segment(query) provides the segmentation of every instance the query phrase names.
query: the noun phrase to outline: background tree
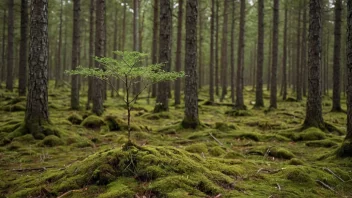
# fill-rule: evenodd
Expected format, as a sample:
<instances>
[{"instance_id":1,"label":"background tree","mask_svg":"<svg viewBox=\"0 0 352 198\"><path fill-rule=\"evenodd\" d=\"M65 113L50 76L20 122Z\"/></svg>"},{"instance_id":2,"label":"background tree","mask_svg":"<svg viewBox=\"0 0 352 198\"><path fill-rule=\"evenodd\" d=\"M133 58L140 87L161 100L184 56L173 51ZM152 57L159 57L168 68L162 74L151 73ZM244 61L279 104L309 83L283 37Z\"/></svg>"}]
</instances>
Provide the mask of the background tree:
<instances>
[{"instance_id":1,"label":"background tree","mask_svg":"<svg viewBox=\"0 0 352 198\"><path fill-rule=\"evenodd\" d=\"M8 48L7 59L7 72L6 85L6 89L10 91L13 91L13 65L14 67L13 60L13 55L14 51L13 47L14 43L14 0L8 0L8 32L7 36L8 42L7 50Z\"/></svg>"},{"instance_id":2,"label":"background tree","mask_svg":"<svg viewBox=\"0 0 352 198\"><path fill-rule=\"evenodd\" d=\"M284 23L284 27L283 44L283 58L282 65L283 69L282 78L283 96L282 94L283 100L286 100L287 98L287 35L288 11L288 1L285 1L285 10Z\"/></svg>"},{"instance_id":3,"label":"background tree","mask_svg":"<svg viewBox=\"0 0 352 198\"><path fill-rule=\"evenodd\" d=\"M152 63L155 64L158 62L158 47L157 43L158 39L159 15L159 0L154 0L153 11L153 31L152 50ZM152 89L152 96L153 98L156 97L157 88L157 84L153 84ZM181 81L176 81L176 85L178 82L180 86ZM176 89L175 91L177 91Z\"/></svg>"},{"instance_id":4,"label":"background tree","mask_svg":"<svg viewBox=\"0 0 352 198\"><path fill-rule=\"evenodd\" d=\"M211 30L210 37L210 67L209 78L210 82L209 89L209 100L212 104L214 101L214 69L215 65L214 48L214 43L215 19L215 0L211 0L211 25L210 32Z\"/></svg>"},{"instance_id":5,"label":"background tree","mask_svg":"<svg viewBox=\"0 0 352 198\"><path fill-rule=\"evenodd\" d=\"M228 0L225 0L224 2L223 21L222 37L221 52L221 80L222 92L220 100L222 102L224 99L227 93L227 70L228 58L227 53L228 47L227 49L228 41L227 37L228 31L228 26L227 28L228 18L228 10L227 12L228 4Z\"/></svg>"},{"instance_id":6,"label":"background tree","mask_svg":"<svg viewBox=\"0 0 352 198\"><path fill-rule=\"evenodd\" d=\"M232 1L231 8L232 6L231 23L231 34L230 51L231 69L230 77L231 95L231 101L234 105L235 101L235 17L236 19L235 12L235 1ZM224 74L227 75L227 74L228 73Z\"/></svg>"},{"instance_id":7,"label":"background tree","mask_svg":"<svg viewBox=\"0 0 352 198\"><path fill-rule=\"evenodd\" d=\"M256 98L255 107L257 108L264 107L263 94L263 73L264 53L264 0L258 0L258 37L257 58L257 72L256 79L257 77L256 86Z\"/></svg>"},{"instance_id":8,"label":"background tree","mask_svg":"<svg viewBox=\"0 0 352 198\"><path fill-rule=\"evenodd\" d=\"M79 63L80 45L80 0L74 0L73 12L74 18L73 25L72 54L72 66L71 64L73 71L77 67ZM71 84L71 107L74 111L79 109L79 77L76 75L72 75Z\"/></svg>"},{"instance_id":9,"label":"background tree","mask_svg":"<svg viewBox=\"0 0 352 198\"><path fill-rule=\"evenodd\" d=\"M90 0L90 5L89 24L89 62L89 66L90 68L93 67L94 59L93 61L94 49L94 13L95 9L94 8L95 0ZM90 109L90 103L92 102L93 90L93 79L90 77L88 77L88 89L86 109Z\"/></svg>"},{"instance_id":10,"label":"background tree","mask_svg":"<svg viewBox=\"0 0 352 198\"><path fill-rule=\"evenodd\" d=\"M26 95L27 83L27 42L28 12L28 1L26 0L21 0L21 39L20 43L19 64L19 86L18 90L20 96L24 96Z\"/></svg>"},{"instance_id":11,"label":"background tree","mask_svg":"<svg viewBox=\"0 0 352 198\"><path fill-rule=\"evenodd\" d=\"M198 0L187 0L186 5L186 42L185 49L186 53L185 58L185 72L186 76L185 83L185 111L184 118L181 125L185 128L196 128L200 125L198 114L198 102L197 67L196 69L197 63L197 28L198 6Z\"/></svg>"},{"instance_id":12,"label":"background tree","mask_svg":"<svg viewBox=\"0 0 352 198\"><path fill-rule=\"evenodd\" d=\"M59 33L58 46L57 55L56 70L55 87L57 87L61 86L62 82L62 73L61 66L62 68L61 61L61 55L62 39L62 35L63 17L63 0L61 0L60 6L59 27Z\"/></svg>"},{"instance_id":13,"label":"background tree","mask_svg":"<svg viewBox=\"0 0 352 198\"><path fill-rule=\"evenodd\" d=\"M183 17L183 0L179 0L178 5L178 16L177 35L177 43L176 56L175 69L177 72L181 71L182 65L182 43ZM179 105L181 102L181 79L176 79L175 84L175 105Z\"/></svg>"},{"instance_id":14,"label":"background tree","mask_svg":"<svg viewBox=\"0 0 352 198\"><path fill-rule=\"evenodd\" d=\"M278 56L278 35L279 15L279 0L274 0L273 13L273 34L272 53L272 61L271 76L271 80L270 99L270 108L272 108L276 109L277 107L277 76Z\"/></svg>"}]
</instances>

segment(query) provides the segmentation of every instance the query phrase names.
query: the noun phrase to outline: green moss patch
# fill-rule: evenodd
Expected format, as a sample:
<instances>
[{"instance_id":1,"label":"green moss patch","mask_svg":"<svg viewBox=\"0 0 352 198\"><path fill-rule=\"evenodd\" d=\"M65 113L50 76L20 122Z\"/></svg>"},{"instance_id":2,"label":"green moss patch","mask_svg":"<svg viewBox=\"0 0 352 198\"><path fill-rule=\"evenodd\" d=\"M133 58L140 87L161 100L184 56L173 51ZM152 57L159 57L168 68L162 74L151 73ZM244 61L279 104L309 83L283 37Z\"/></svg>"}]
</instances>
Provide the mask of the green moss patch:
<instances>
[{"instance_id":1,"label":"green moss patch","mask_svg":"<svg viewBox=\"0 0 352 198\"><path fill-rule=\"evenodd\" d=\"M305 145L309 147L323 147L327 148L334 147L338 145L337 143L331 140L325 139L327 140L319 140L306 142L306 144Z\"/></svg>"},{"instance_id":2,"label":"green moss patch","mask_svg":"<svg viewBox=\"0 0 352 198\"><path fill-rule=\"evenodd\" d=\"M64 144L63 140L62 140L58 137L54 135L48 135L50 136L46 136L39 144L40 146L44 146L51 147L62 145Z\"/></svg>"},{"instance_id":3,"label":"green moss patch","mask_svg":"<svg viewBox=\"0 0 352 198\"><path fill-rule=\"evenodd\" d=\"M186 147L185 150L192 153L206 153L208 150L207 145L203 143L195 143L197 144L192 144Z\"/></svg>"},{"instance_id":4,"label":"green moss patch","mask_svg":"<svg viewBox=\"0 0 352 198\"><path fill-rule=\"evenodd\" d=\"M104 118L105 123L107 124L110 131L128 131L128 127L127 123L122 120L118 118L116 117L118 116L113 116L109 115ZM131 123L130 126L132 131L140 131L140 127L136 126L135 124Z\"/></svg>"},{"instance_id":5,"label":"green moss patch","mask_svg":"<svg viewBox=\"0 0 352 198\"><path fill-rule=\"evenodd\" d=\"M154 113L144 114L142 117L149 120L153 120L168 119L172 119L172 116L170 112L162 112L158 113Z\"/></svg>"},{"instance_id":6,"label":"green moss patch","mask_svg":"<svg viewBox=\"0 0 352 198\"><path fill-rule=\"evenodd\" d=\"M278 148L274 147L269 150L269 155L277 158L286 159L291 159L296 156L291 152L283 148Z\"/></svg>"},{"instance_id":7,"label":"green moss patch","mask_svg":"<svg viewBox=\"0 0 352 198\"><path fill-rule=\"evenodd\" d=\"M94 129L99 129L103 126L106 125L105 121L100 117L95 115L91 115L86 118L85 118L81 124L83 126L87 128Z\"/></svg>"},{"instance_id":8,"label":"green moss patch","mask_svg":"<svg viewBox=\"0 0 352 198\"><path fill-rule=\"evenodd\" d=\"M221 131L225 132L233 130L236 130L236 126L232 124L229 124L221 122L217 122L216 121L215 126L214 128Z\"/></svg>"},{"instance_id":9,"label":"green moss patch","mask_svg":"<svg viewBox=\"0 0 352 198\"><path fill-rule=\"evenodd\" d=\"M244 110L228 110L230 111L226 111L225 114L229 116L237 117L244 116L252 116L252 113L250 111Z\"/></svg>"},{"instance_id":10,"label":"green moss patch","mask_svg":"<svg viewBox=\"0 0 352 198\"><path fill-rule=\"evenodd\" d=\"M82 116L78 115L80 114L74 113L70 115L67 120L71 122L72 124L79 125L81 124L83 120Z\"/></svg>"}]
</instances>

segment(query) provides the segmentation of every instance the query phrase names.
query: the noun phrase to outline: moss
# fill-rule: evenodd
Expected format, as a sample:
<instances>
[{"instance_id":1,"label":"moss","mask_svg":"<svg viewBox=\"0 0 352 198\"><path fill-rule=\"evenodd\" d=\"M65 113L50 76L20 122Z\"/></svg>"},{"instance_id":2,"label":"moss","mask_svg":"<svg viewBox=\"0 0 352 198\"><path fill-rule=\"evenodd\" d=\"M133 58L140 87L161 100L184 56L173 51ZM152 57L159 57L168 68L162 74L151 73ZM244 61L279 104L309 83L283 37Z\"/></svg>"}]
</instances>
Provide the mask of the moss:
<instances>
[{"instance_id":1,"label":"moss","mask_svg":"<svg viewBox=\"0 0 352 198\"><path fill-rule=\"evenodd\" d=\"M288 163L290 165L304 165L304 162L296 158L292 158Z\"/></svg>"},{"instance_id":2,"label":"moss","mask_svg":"<svg viewBox=\"0 0 352 198\"><path fill-rule=\"evenodd\" d=\"M107 185L108 189L107 192L103 193L104 194L99 195L99 198L119 198L134 197L135 193L133 190L136 188L137 184L135 180L132 178L128 178L122 177L120 178L119 178L115 181Z\"/></svg>"},{"instance_id":3,"label":"moss","mask_svg":"<svg viewBox=\"0 0 352 198\"><path fill-rule=\"evenodd\" d=\"M291 159L296 156L291 152L283 148L273 148L271 149L270 150L269 155L277 158L286 159Z\"/></svg>"},{"instance_id":4,"label":"moss","mask_svg":"<svg viewBox=\"0 0 352 198\"><path fill-rule=\"evenodd\" d=\"M243 155L239 153L234 151L231 151L227 153L224 155L225 160L226 159L232 159L245 158L244 155Z\"/></svg>"},{"instance_id":5,"label":"moss","mask_svg":"<svg viewBox=\"0 0 352 198\"><path fill-rule=\"evenodd\" d=\"M28 130L26 126L22 123L21 124L17 129L12 132L8 134L6 138L10 140L14 139L14 138L22 136L26 134L28 134L29 131Z\"/></svg>"},{"instance_id":6,"label":"moss","mask_svg":"<svg viewBox=\"0 0 352 198\"><path fill-rule=\"evenodd\" d=\"M337 149L336 153L338 157L352 157L352 141L350 140L345 140L342 144L339 149Z\"/></svg>"},{"instance_id":7,"label":"moss","mask_svg":"<svg viewBox=\"0 0 352 198\"><path fill-rule=\"evenodd\" d=\"M21 143L17 141L12 141L10 145L8 145L7 149L12 151L17 150L22 147L22 143Z\"/></svg>"},{"instance_id":8,"label":"moss","mask_svg":"<svg viewBox=\"0 0 352 198\"><path fill-rule=\"evenodd\" d=\"M209 153L213 156L217 156L215 157L223 155L225 152L226 154L225 150L218 146L214 146L216 147L213 147L209 149Z\"/></svg>"},{"instance_id":9,"label":"moss","mask_svg":"<svg viewBox=\"0 0 352 198\"><path fill-rule=\"evenodd\" d=\"M192 153L206 153L208 151L207 146L206 144L202 143L195 143L197 144L192 144L186 147L185 150Z\"/></svg>"},{"instance_id":10,"label":"moss","mask_svg":"<svg viewBox=\"0 0 352 198\"><path fill-rule=\"evenodd\" d=\"M327 148L334 147L338 145L336 142L329 140L317 140L315 141L310 141L305 144L306 146L311 147L323 147Z\"/></svg>"},{"instance_id":11,"label":"moss","mask_svg":"<svg viewBox=\"0 0 352 198\"><path fill-rule=\"evenodd\" d=\"M34 143L35 141L34 137L30 134L25 134L27 135L20 136L13 139L13 141L15 141L22 142L27 144L30 143Z\"/></svg>"},{"instance_id":12,"label":"moss","mask_svg":"<svg viewBox=\"0 0 352 198\"><path fill-rule=\"evenodd\" d=\"M134 132L136 133L132 133L133 139L137 140L141 140L148 139L148 138L150 135L148 133L144 132Z\"/></svg>"},{"instance_id":13,"label":"moss","mask_svg":"<svg viewBox=\"0 0 352 198\"><path fill-rule=\"evenodd\" d=\"M232 124L229 124L221 122L216 122L215 125L215 129L217 129L221 131L225 132L233 130L236 130L236 126Z\"/></svg>"},{"instance_id":14,"label":"moss","mask_svg":"<svg viewBox=\"0 0 352 198\"><path fill-rule=\"evenodd\" d=\"M54 135L48 135L50 136L46 136L39 144L40 146L44 146L51 147L62 145L64 144L63 140L62 140L58 137Z\"/></svg>"},{"instance_id":15,"label":"moss","mask_svg":"<svg viewBox=\"0 0 352 198\"><path fill-rule=\"evenodd\" d=\"M128 124L122 120L117 118L118 117L114 116L109 115L104 118L104 120L107 124L110 131L128 131ZM140 128L134 124L131 123L130 126L132 131L140 131Z\"/></svg>"},{"instance_id":16,"label":"moss","mask_svg":"<svg viewBox=\"0 0 352 198\"><path fill-rule=\"evenodd\" d=\"M26 97L18 97L14 98L8 101L7 104L8 105L13 105L21 102L25 102L26 101Z\"/></svg>"},{"instance_id":17,"label":"moss","mask_svg":"<svg viewBox=\"0 0 352 198\"><path fill-rule=\"evenodd\" d=\"M167 119L171 119L172 117L170 113L171 112L161 112L159 113L152 113L143 115L142 117L149 120L154 120Z\"/></svg>"},{"instance_id":18,"label":"moss","mask_svg":"<svg viewBox=\"0 0 352 198\"><path fill-rule=\"evenodd\" d=\"M104 185L108 184L116 179L116 173L115 171L110 165L106 164L101 164L93 173L92 178L96 183L96 184L100 185Z\"/></svg>"},{"instance_id":19,"label":"moss","mask_svg":"<svg viewBox=\"0 0 352 198\"><path fill-rule=\"evenodd\" d=\"M90 115L92 116L89 116L82 121L81 125L85 127L86 128L95 129L99 129L106 124L104 120L100 117L95 115Z\"/></svg>"},{"instance_id":20,"label":"moss","mask_svg":"<svg viewBox=\"0 0 352 198\"><path fill-rule=\"evenodd\" d=\"M82 116L78 115L80 114L74 113L70 115L67 120L71 122L73 124L79 125L81 124L83 120Z\"/></svg>"},{"instance_id":21,"label":"moss","mask_svg":"<svg viewBox=\"0 0 352 198\"><path fill-rule=\"evenodd\" d=\"M321 131L321 130L317 128L312 127L310 128L309 128L305 130L301 133L299 135L299 140L305 141L314 140L321 140L326 138L325 133Z\"/></svg>"},{"instance_id":22,"label":"moss","mask_svg":"<svg viewBox=\"0 0 352 198\"><path fill-rule=\"evenodd\" d=\"M2 108L4 111L11 112L25 111L26 109L25 105L23 104L15 104L13 105L7 105Z\"/></svg>"},{"instance_id":23,"label":"moss","mask_svg":"<svg viewBox=\"0 0 352 198\"><path fill-rule=\"evenodd\" d=\"M4 124L0 127L0 132L11 132L15 130L19 127L20 127L22 123L20 122L10 122L12 121L8 122Z\"/></svg>"},{"instance_id":24,"label":"moss","mask_svg":"<svg viewBox=\"0 0 352 198\"><path fill-rule=\"evenodd\" d=\"M229 116L237 117L242 116L252 116L252 113L250 111L244 110L228 110L230 111L226 111L225 114Z\"/></svg>"},{"instance_id":25,"label":"moss","mask_svg":"<svg viewBox=\"0 0 352 198\"><path fill-rule=\"evenodd\" d=\"M286 174L286 178L289 180L299 184L304 183L311 183L313 182L312 178L308 175L304 169L299 168L295 168L293 169L289 169Z\"/></svg>"}]
</instances>

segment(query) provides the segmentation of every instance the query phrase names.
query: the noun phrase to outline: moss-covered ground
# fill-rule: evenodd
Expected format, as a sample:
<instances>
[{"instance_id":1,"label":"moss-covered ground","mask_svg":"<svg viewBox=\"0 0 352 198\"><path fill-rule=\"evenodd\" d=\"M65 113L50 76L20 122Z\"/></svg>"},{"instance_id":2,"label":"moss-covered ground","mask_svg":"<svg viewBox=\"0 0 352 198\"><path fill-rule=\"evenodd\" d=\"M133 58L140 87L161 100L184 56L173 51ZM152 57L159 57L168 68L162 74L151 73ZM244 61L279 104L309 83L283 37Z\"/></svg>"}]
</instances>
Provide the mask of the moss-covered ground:
<instances>
[{"instance_id":1,"label":"moss-covered ground","mask_svg":"<svg viewBox=\"0 0 352 198\"><path fill-rule=\"evenodd\" d=\"M346 113L331 113L331 99L325 95L323 105L324 120L338 129L332 132L323 132L316 128L300 129L305 115L305 102L279 101L278 110L270 111L253 109L254 92L247 88L244 93L247 111L231 111L228 98L222 103L217 103L212 106L206 104L208 89L201 90L199 94L200 99L199 108L201 127L195 130L183 129L180 124L183 117L183 105L175 107L171 99L170 112L153 114L154 98L147 102L146 95L141 96L132 113L132 134L133 144L127 144L127 113L121 98L110 98L104 103L105 111L102 117L95 116L84 109L87 95L81 94L82 111L70 111L69 87L56 88L50 87L49 100L50 118L55 132L38 141L23 130L25 99L16 96L17 92L11 93L0 89L0 197L99 197L103 198L124 197L297 197L352 197L352 158L335 158L335 152L342 142L344 137L346 121ZM268 105L269 93L264 92L265 104ZM341 105L346 109L344 97Z\"/></svg>"}]
</instances>

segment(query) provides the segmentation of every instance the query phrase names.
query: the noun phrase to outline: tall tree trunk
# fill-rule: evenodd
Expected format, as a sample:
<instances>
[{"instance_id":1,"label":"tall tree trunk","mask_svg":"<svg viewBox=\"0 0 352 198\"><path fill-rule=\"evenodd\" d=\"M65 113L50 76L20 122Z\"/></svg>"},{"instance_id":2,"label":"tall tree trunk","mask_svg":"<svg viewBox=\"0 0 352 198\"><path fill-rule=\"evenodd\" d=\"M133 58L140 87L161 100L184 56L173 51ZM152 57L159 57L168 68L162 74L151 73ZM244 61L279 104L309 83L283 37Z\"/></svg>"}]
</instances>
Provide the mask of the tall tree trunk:
<instances>
[{"instance_id":1,"label":"tall tree trunk","mask_svg":"<svg viewBox=\"0 0 352 198\"><path fill-rule=\"evenodd\" d=\"M62 76L61 66L62 68L61 61L61 55L62 37L62 26L63 20L62 22L63 12L63 0L61 0L60 7L59 25L59 38L57 48L58 46L56 61L57 59L56 63L55 72L56 72L55 77L55 87L57 87L61 86Z\"/></svg>"},{"instance_id":2,"label":"tall tree trunk","mask_svg":"<svg viewBox=\"0 0 352 198\"><path fill-rule=\"evenodd\" d=\"M45 125L49 124L48 99L48 0L33 0L31 6L30 38L29 55L29 72L28 91L25 118L25 123L28 130L36 139L43 139L45 132Z\"/></svg>"},{"instance_id":3,"label":"tall tree trunk","mask_svg":"<svg viewBox=\"0 0 352 198\"><path fill-rule=\"evenodd\" d=\"M215 23L215 0L211 0L211 26L210 31L211 29L210 37L211 35L210 42L210 67L209 78L210 82L209 93L209 100L212 104L214 101L214 65L215 67L214 58L214 35L215 27L214 29Z\"/></svg>"},{"instance_id":4,"label":"tall tree trunk","mask_svg":"<svg viewBox=\"0 0 352 198\"><path fill-rule=\"evenodd\" d=\"M198 81L199 79L198 86L200 90L202 86L203 74L203 68L202 45L203 38L202 34L203 26L202 16L201 9L201 1L198 1L198 16L199 28L198 32L199 36L198 41L199 42L198 45L199 45L198 48L199 53L198 60Z\"/></svg>"},{"instance_id":5,"label":"tall tree trunk","mask_svg":"<svg viewBox=\"0 0 352 198\"><path fill-rule=\"evenodd\" d=\"M158 40L158 34L159 18L159 0L154 0L153 17L153 34L152 53L152 63L155 64L158 62L158 44L157 46ZM176 87L175 88L175 92L177 92L177 94L180 94L181 86L181 80L177 78L175 86L179 86L179 87L178 91ZM157 93L157 84L154 84L152 87L152 97L155 98ZM178 66L176 63L176 68L178 68ZM182 35L182 31L181 29L181 33ZM175 99L176 101L176 97L175 95Z\"/></svg>"},{"instance_id":6,"label":"tall tree trunk","mask_svg":"<svg viewBox=\"0 0 352 198\"><path fill-rule=\"evenodd\" d=\"M301 101L302 99L302 90L300 85L301 83L301 76L302 74L300 69L301 67L300 50L301 52L301 34L300 36L301 30L301 10L302 0L300 0L299 5L299 9L297 25L297 34L296 57L296 97L297 101Z\"/></svg>"},{"instance_id":7,"label":"tall tree trunk","mask_svg":"<svg viewBox=\"0 0 352 198\"><path fill-rule=\"evenodd\" d=\"M271 37L272 33L272 25L270 28L269 38L270 36L269 41L269 46L268 44L269 50L268 48L269 54L267 68L267 91L271 90L270 89L271 83L271 72L272 56L272 35Z\"/></svg>"},{"instance_id":8,"label":"tall tree trunk","mask_svg":"<svg viewBox=\"0 0 352 198\"><path fill-rule=\"evenodd\" d=\"M183 0L179 0L178 11L178 17L177 36L177 41L176 58L175 67L177 72L180 72L182 67L182 58L181 60L182 52L182 41L183 13ZM181 80L182 79L178 78L175 83L175 105L179 105L181 102Z\"/></svg>"},{"instance_id":9,"label":"tall tree trunk","mask_svg":"<svg viewBox=\"0 0 352 198\"><path fill-rule=\"evenodd\" d=\"M227 69L228 59L227 52L228 38L227 40L228 29L227 25L228 21L228 14L227 10L228 4L228 0L224 0L223 22L223 29L222 33L223 33L222 39L221 56L221 80L222 92L220 100L222 102L224 99L227 93Z\"/></svg>"},{"instance_id":10,"label":"tall tree trunk","mask_svg":"<svg viewBox=\"0 0 352 198\"><path fill-rule=\"evenodd\" d=\"M118 37L118 6L119 5L115 4L115 11L114 22L113 45L113 51L119 50L118 49L118 43L117 45ZM118 97L119 93L118 91L119 89L119 80L117 79L110 79L111 87L111 97L114 97L114 92L116 88L116 94ZM114 59L116 59L118 58L116 53L114 53L113 56Z\"/></svg>"},{"instance_id":11,"label":"tall tree trunk","mask_svg":"<svg viewBox=\"0 0 352 198\"><path fill-rule=\"evenodd\" d=\"M96 27L95 52L95 56L98 57L102 57L104 52L105 34L104 35L105 23L104 24L105 20L104 21L105 15L105 0L96 0ZM94 93L92 98L93 100L93 106L92 111L99 116L102 115L103 111L104 111L103 106L103 95L102 91L104 87L104 84L102 80L98 79L94 79L93 86ZM97 61L95 61L95 67L101 69L103 69L103 65L102 65Z\"/></svg>"},{"instance_id":12,"label":"tall tree trunk","mask_svg":"<svg viewBox=\"0 0 352 198\"><path fill-rule=\"evenodd\" d=\"M273 15L273 31L272 60L271 82L270 97L270 108L277 108L277 76L278 56L278 35L279 15L279 0L274 0Z\"/></svg>"},{"instance_id":13,"label":"tall tree trunk","mask_svg":"<svg viewBox=\"0 0 352 198\"><path fill-rule=\"evenodd\" d=\"M28 12L28 4L27 0L21 0L21 38L20 45L19 64L19 87L18 91L20 96L24 96L26 95L27 81L27 42Z\"/></svg>"},{"instance_id":14,"label":"tall tree trunk","mask_svg":"<svg viewBox=\"0 0 352 198\"><path fill-rule=\"evenodd\" d=\"M216 1L216 31L215 38L216 36L215 43L215 91L217 96L219 96L219 33L220 29L219 20L219 10L220 4L219 6L219 1Z\"/></svg>"},{"instance_id":15,"label":"tall tree trunk","mask_svg":"<svg viewBox=\"0 0 352 198\"><path fill-rule=\"evenodd\" d=\"M139 38L138 40L139 26L139 0L134 0L133 3L133 50L136 51L140 51ZM137 82L134 83L133 92L134 95L137 95L140 91L140 78L137 78Z\"/></svg>"},{"instance_id":16,"label":"tall tree trunk","mask_svg":"<svg viewBox=\"0 0 352 198\"><path fill-rule=\"evenodd\" d=\"M198 83L197 74L197 30L198 4L198 0L187 0L186 9L186 43L185 50L186 48L185 59L185 72L186 76L185 83L185 111L184 118L182 124L184 128L197 128L200 124L198 116L198 90L197 81Z\"/></svg>"},{"instance_id":17,"label":"tall tree trunk","mask_svg":"<svg viewBox=\"0 0 352 198\"><path fill-rule=\"evenodd\" d=\"M5 50L6 34L5 35L6 25L6 20L7 16L6 14L6 10L4 7L3 11L4 15L3 13L3 26L2 31L3 29L2 40L2 66L1 73L0 86L1 84L6 78L6 67Z\"/></svg>"},{"instance_id":18,"label":"tall tree trunk","mask_svg":"<svg viewBox=\"0 0 352 198\"><path fill-rule=\"evenodd\" d=\"M303 96L307 97L307 92L306 88L307 84L307 60L306 62L307 56L307 24L307 11L306 7L307 3L306 0L303 0L303 22L302 38L301 63L301 68L302 73L301 78L301 85L303 93Z\"/></svg>"},{"instance_id":19,"label":"tall tree trunk","mask_svg":"<svg viewBox=\"0 0 352 198\"><path fill-rule=\"evenodd\" d=\"M73 3L73 21L72 52L72 70L75 70L79 63L80 47L80 0L74 0ZM80 109L79 108L79 76L77 75L72 75L71 80L71 109L76 110Z\"/></svg>"},{"instance_id":20,"label":"tall tree trunk","mask_svg":"<svg viewBox=\"0 0 352 198\"><path fill-rule=\"evenodd\" d=\"M243 92L243 79L244 75L243 71L244 65L244 50L245 44L244 40L245 40L244 36L245 30L245 12L246 0L241 0L240 11L240 18L239 31L238 52L237 66L237 70L236 97L236 102L234 108L239 109L246 109L246 106L244 105Z\"/></svg>"},{"instance_id":21,"label":"tall tree trunk","mask_svg":"<svg viewBox=\"0 0 352 198\"><path fill-rule=\"evenodd\" d=\"M309 50L308 63L309 67L308 78L308 94L306 112L306 117L304 123L304 127L310 127L325 128L324 121L322 115L322 110L321 85L320 73L321 65L321 5L320 0L310 0L310 9L309 16L310 14L309 37L309 44L308 46Z\"/></svg>"},{"instance_id":22,"label":"tall tree trunk","mask_svg":"<svg viewBox=\"0 0 352 198\"><path fill-rule=\"evenodd\" d=\"M6 85L6 89L10 91L13 91L13 65L14 67L13 60L14 62L13 55L14 51L13 47L14 41L14 0L8 0L8 42L7 65L7 74Z\"/></svg>"},{"instance_id":23,"label":"tall tree trunk","mask_svg":"<svg viewBox=\"0 0 352 198\"><path fill-rule=\"evenodd\" d=\"M159 46L159 62L163 63L164 65L162 69L166 71L170 71L171 63L171 44L172 22L172 13L170 0L160 0L160 23ZM169 110L168 99L170 89L169 88L169 82L159 82L158 85L157 95L155 109L154 107L154 112L160 112Z\"/></svg>"},{"instance_id":24,"label":"tall tree trunk","mask_svg":"<svg viewBox=\"0 0 352 198\"><path fill-rule=\"evenodd\" d=\"M340 63L341 55L340 57L341 41L341 20L342 4L342 0L336 0L335 3L335 26L334 35L335 39L334 44L334 58L333 69L334 67L333 74L333 104L332 111L341 111L340 97L341 91L340 78L341 74L340 69Z\"/></svg>"},{"instance_id":25,"label":"tall tree trunk","mask_svg":"<svg viewBox=\"0 0 352 198\"><path fill-rule=\"evenodd\" d=\"M283 100L286 100L287 98L287 33L288 11L288 1L286 0L285 3L285 11L284 28L283 45L283 59L282 63L283 71L282 69L283 74L282 81L283 91L283 95L282 93Z\"/></svg>"},{"instance_id":26,"label":"tall tree trunk","mask_svg":"<svg viewBox=\"0 0 352 198\"><path fill-rule=\"evenodd\" d=\"M95 0L90 0L90 7L89 26L89 68L92 68L94 63L93 57L94 55L94 18L95 4ZM90 109L90 103L91 103L93 99L92 97L94 92L93 91L93 79L92 77L88 77L88 97L86 107L86 109Z\"/></svg>"},{"instance_id":27,"label":"tall tree trunk","mask_svg":"<svg viewBox=\"0 0 352 198\"><path fill-rule=\"evenodd\" d=\"M257 108L264 107L263 94L263 72L264 52L264 0L258 0L258 36L257 57L257 70L256 79L257 77L256 86L256 100L255 107Z\"/></svg>"},{"instance_id":28,"label":"tall tree trunk","mask_svg":"<svg viewBox=\"0 0 352 198\"><path fill-rule=\"evenodd\" d=\"M235 101L235 16L235 1L232 1L232 10L231 27L231 47L230 51L231 67L231 101L234 105ZM226 73L225 75L227 75Z\"/></svg>"}]
</instances>

